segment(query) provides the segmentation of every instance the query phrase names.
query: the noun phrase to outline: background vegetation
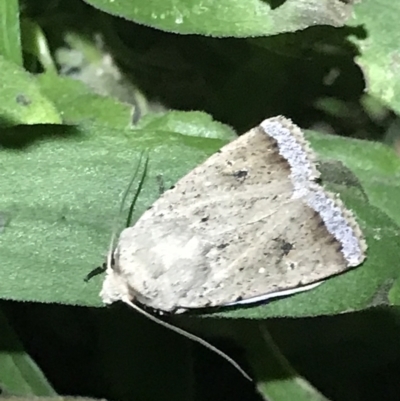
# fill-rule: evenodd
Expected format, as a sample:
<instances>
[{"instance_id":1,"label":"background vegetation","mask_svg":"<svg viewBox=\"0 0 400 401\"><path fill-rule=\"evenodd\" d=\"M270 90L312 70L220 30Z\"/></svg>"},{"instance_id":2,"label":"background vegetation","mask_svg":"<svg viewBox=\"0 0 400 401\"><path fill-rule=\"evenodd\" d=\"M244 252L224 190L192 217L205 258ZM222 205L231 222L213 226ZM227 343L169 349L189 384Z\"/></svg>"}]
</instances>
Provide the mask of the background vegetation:
<instances>
[{"instance_id":1,"label":"background vegetation","mask_svg":"<svg viewBox=\"0 0 400 401\"><path fill-rule=\"evenodd\" d=\"M0 300L0 397L20 398L78 396L122 401L141 400L336 400L399 400L400 350L400 208L400 147L398 114L400 110L400 3L392 0L98 0L9 0L0 2ZM268 117L283 114L309 130L307 137L320 158L324 184L336 192L356 214L369 242L368 260L360 267L330 280L315 290L264 305L192 316L186 315L170 320L206 338L231 355L254 377L254 383L248 382L224 360L204 348L158 326L120 305L104 309L98 296L103 275L84 282L86 274L104 261L113 224L118 217L120 199L136 168L143 149L150 149L149 171L135 208L134 220L159 196L160 176L166 189L222 145Z\"/></svg>"}]
</instances>

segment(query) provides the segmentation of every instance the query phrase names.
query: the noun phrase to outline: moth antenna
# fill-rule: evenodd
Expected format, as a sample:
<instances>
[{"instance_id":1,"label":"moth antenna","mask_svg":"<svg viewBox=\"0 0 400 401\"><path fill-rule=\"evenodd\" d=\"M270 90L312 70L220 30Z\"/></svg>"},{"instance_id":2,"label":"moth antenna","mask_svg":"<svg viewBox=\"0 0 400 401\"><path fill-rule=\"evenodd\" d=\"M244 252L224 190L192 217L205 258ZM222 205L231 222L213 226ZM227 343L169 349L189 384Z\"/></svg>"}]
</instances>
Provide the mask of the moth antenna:
<instances>
[{"instance_id":1,"label":"moth antenna","mask_svg":"<svg viewBox=\"0 0 400 401\"><path fill-rule=\"evenodd\" d=\"M143 157L145 157L145 162L142 175L139 182L138 188L131 203L129 210L128 217L126 223L126 227L130 226L131 221L134 207L143 187L145 179L147 175L149 159L149 152L147 148L146 150L141 152L137 166L132 178L129 183L127 188L123 194L118 214L118 217L121 216L127 197L137 177L140 168L142 164ZM109 248L107 256L107 269L111 269L113 262L113 256L115 240L118 229L118 219L116 219L112 232Z\"/></svg>"},{"instance_id":2,"label":"moth antenna","mask_svg":"<svg viewBox=\"0 0 400 401\"><path fill-rule=\"evenodd\" d=\"M126 227L130 227L131 226L132 216L137 200L143 188L144 183L147 176L149 160L149 153L148 149L144 151L141 154L138 166L140 166L142 161L142 158L145 157L144 165L142 174L139 183L138 187L136 191L133 199L130 206L127 219L126 222ZM123 199L123 203L125 202L127 195L127 191L124 195ZM138 167L135 173L135 179L138 171ZM129 190L132 184L132 180L129 185ZM120 215L122 212L122 206L120 209Z\"/></svg>"},{"instance_id":3,"label":"moth antenna","mask_svg":"<svg viewBox=\"0 0 400 401\"><path fill-rule=\"evenodd\" d=\"M202 345L220 356L232 365L236 369L247 379L252 382L251 377L241 368L239 364L226 354L219 349L200 337L178 327L164 321L158 318L147 312L143 309L129 300L129 298L125 297L121 300L126 303L130 306L135 310L147 318L158 324L187 338Z\"/></svg>"}]
</instances>

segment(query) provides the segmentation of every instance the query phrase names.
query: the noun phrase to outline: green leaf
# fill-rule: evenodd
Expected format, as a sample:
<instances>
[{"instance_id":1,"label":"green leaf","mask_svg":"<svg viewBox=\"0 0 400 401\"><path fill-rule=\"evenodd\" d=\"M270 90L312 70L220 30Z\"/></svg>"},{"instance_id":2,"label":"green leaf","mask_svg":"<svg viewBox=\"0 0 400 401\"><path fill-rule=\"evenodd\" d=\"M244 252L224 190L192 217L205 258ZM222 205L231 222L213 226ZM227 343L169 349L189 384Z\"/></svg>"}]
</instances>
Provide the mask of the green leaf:
<instances>
[{"instance_id":1,"label":"green leaf","mask_svg":"<svg viewBox=\"0 0 400 401\"><path fill-rule=\"evenodd\" d=\"M273 339L264 325L260 324L258 333L253 333L250 342L248 338L245 343L249 360L254 372L256 385L258 390L265 400L288 401L329 401L296 372L275 344Z\"/></svg>"},{"instance_id":2,"label":"green leaf","mask_svg":"<svg viewBox=\"0 0 400 401\"><path fill-rule=\"evenodd\" d=\"M132 106L119 102L111 97L107 97L96 94L91 89L81 82L67 77L57 76L53 74L42 74L37 77L41 92L49 98L53 103L62 117L64 122L68 124L78 124L90 122L95 122L99 124L115 127L127 128L131 125L132 111Z\"/></svg>"},{"instance_id":3,"label":"green leaf","mask_svg":"<svg viewBox=\"0 0 400 401\"><path fill-rule=\"evenodd\" d=\"M41 93L34 77L15 64L8 61L0 55L0 68L1 74L0 97L0 126L7 126L19 124L33 124L60 123L61 120L53 104Z\"/></svg>"},{"instance_id":4,"label":"green leaf","mask_svg":"<svg viewBox=\"0 0 400 401\"><path fill-rule=\"evenodd\" d=\"M325 135L319 135L316 133L309 133L309 138L314 148L324 159L340 161L352 171L359 181L371 205L375 206L387 215L400 226L400 211L396 200L400 190L399 184L400 180L400 159L396 154L392 148L375 142L345 139L341 140L337 140L335 136Z\"/></svg>"},{"instance_id":5,"label":"green leaf","mask_svg":"<svg viewBox=\"0 0 400 401\"><path fill-rule=\"evenodd\" d=\"M358 45L361 51L360 56L356 59L363 69L368 86L369 93L379 98L386 104L398 112L400 112L400 85L398 45L400 40L400 32L398 28L398 17L400 14L400 2L389 0L364 0L355 7L353 17L349 24L351 26L358 27L365 30L365 34L363 38L359 38L353 37L353 42Z\"/></svg>"},{"instance_id":6,"label":"green leaf","mask_svg":"<svg viewBox=\"0 0 400 401\"><path fill-rule=\"evenodd\" d=\"M372 400L379 399L379 394L397 386L398 368L397 362L400 355L400 345L398 341L400 333L400 312L397 307L373 308L361 312L309 318L278 318L260 322L255 320L239 319L211 319L176 315L174 321L186 323L186 327L204 336L232 338L245 348L248 364L247 371L251 374L258 389L264 392L271 401L280 399L277 394L296 390L296 384L306 390L310 383L331 400ZM370 380L383 374L389 376L394 375L393 382ZM272 339L263 331L266 326Z\"/></svg>"},{"instance_id":7,"label":"green leaf","mask_svg":"<svg viewBox=\"0 0 400 401\"><path fill-rule=\"evenodd\" d=\"M163 114L149 114L142 117L135 128L158 131L157 130L176 132L185 135L219 139L229 141L234 139L238 136L232 129L225 125L212 120L211 115L201 112L192 112L173 111Z\"/></svg>"},{"instance_id":8,"label":"green leaf","mask_svg":"<svg viewBox=\"0 0 400 401\"><path fill-rule=\"evenodd\" d=\"M323 394L331 400L375 400L380 398L379 394L391 392L390 387L397 387L397 380L378 380L373 379L379 377L398 377L398 361L400 349L398 341L400 333L399 308L373 308L363 312L304 319L273 319L268 321L268 330L281 351L299 373L318 388Z\"/></svg>"},{"instance_id":9,"label":"green leaf","mask_svg":"<svg viewBox=\"0 0 400 401\"><path fill-rule=\"evenodd\" d=\"M389 290L388 293L388 298L390 302L391 303L395 305L400 305L400 278L398 278L392 283L388 283Z\"/></svg>"},{"instance_id":10,"label":"green leaf","mask_svg":"<svg viewBox=\"0 0 400 401\"><path fill-rule=\"evenodd\" d=\"M160 196L160 180L167 189L192 168L222 146L224 142L214 139L197 138L166 131L116 129L100 125L88 125L84 127L44 126L23 126L3 130L0 143L3 147L0 157L3 168L0 201L0 212L7 224L1 233L2 247L0 258L3 267L0 272L0 297L7 299L100 306L101 301L98 295L103 277L96 277L87 283L83 281L87 273L104 262L108 249L112 230L117 220L126 221L127 204L123 216L117 216L122 194L126 189L138 162L142 150L148 149L150 158L147 179L134 214L134 220Z\"/></svg>"},{"instance_id":11,"label":"green leaf","mask_svg":"<svg viewBox=\"0 0 400 401\"><path fill-rule=\"evenodd\" d=\"M48 397L35 397L37 396L32 397L10 396L6 396L8 397L4 397L0 398L4 401L97 401L99 400L95 398L83 397L66 396Z\"/></svg>"},{"instance_id":12,"label":"green leaf","mask_svg":"<svg viewBox=\"0 0 400 401\"><path fill-rule=\"evenodd\" d=\"M160 195L160 176L166 189L224 143L219 140L183 136L169 131L135 130L117 130L102 126L91 125L84 128L60 127L30 127L28 136L24 127L10 129L3 143L8 149L1 154L3 164L6 168L4 177L14 177L2 183L1 212L10 220L2 235L4 249L0 256L3 267L0 278L2 284L0 296L7 299L28 300L97 306L101 304L98 295L102 277L97 277L87 283L82 280L88 272L103 262L121 194L127 186L143 149L150 149L149 172L134 215L134 221ZM261 319L273 316L310 316L364 309L376 304L388 304L387 294L388 284L399 277L398 265L400 244L399 228L394 220L399 213L394 202L387 201L400 172L400 160L384 145L316 134L307 135L322 160L338 160L355 176L334 182L325 182L329 190L340 193L346 205L353 210L364 231L369 248L366 263L346 273L330 279L314 290L262 305L221 312L216 315L233 318L241 317ZM19 138L26 143L14 143ZM339 172L332 175L339 177Z\"/></svg>"},{"instance_id":13,"label":"green leaf","mask_svg":"<svg viewBox=\"0 0 400 401\"><path fill-rule=\"evenodd\" d=\"M199 2L195 0L154 0L144 2L140 0L121 0L117 1L99 0L85 0L91 5L105 12L131 20L135 22L163 30L183 34L201 34L213 36L227 36L242 37L268 35L303 29L313 25L325 25L342 26L351 12L352 6L340 0L294 0L274 2L259 0L222 0L218 1L206 0Z\"/></svg>"},{"instance_id":14,"label":"green leaf","mask_svg":"<svg viewBox=\"0 0 400 401\"><path fill-rule=\"evenodd\" d=\"M21 32L23 49L26 54L29 54L39 61L44 70L50 73L57 74L57 68L53 60L49 45L47 41L46 36L38 23L27 18L23 18L25 19L21 19Z\"/></svg>"},{"instance_id":15,"label":"green leaf","mask_svg":"<svg viewBox=\"0 0 400 401\"><path fill-rule=\"evenodd\" d=\"M2 387L7 393L19 395L52 396L56 394L48 382L43 374L35 363L24 350L19 340L13 331L2 312L0 310L0 329L1 333L0 340L0 382Z\"/></svg>"},{"instance_id":16,"label":"green leaf","mask_svg":"<svg viewBox=\"0 0 400 401\"><path fill-rule=\"evenodd\" d=\"M18 0L0 1L0 56L3 56L7 60L14 63L19 66L22 66L22 56L20 32L19 9L19 4Z\"/></svg>"}]
</instances>

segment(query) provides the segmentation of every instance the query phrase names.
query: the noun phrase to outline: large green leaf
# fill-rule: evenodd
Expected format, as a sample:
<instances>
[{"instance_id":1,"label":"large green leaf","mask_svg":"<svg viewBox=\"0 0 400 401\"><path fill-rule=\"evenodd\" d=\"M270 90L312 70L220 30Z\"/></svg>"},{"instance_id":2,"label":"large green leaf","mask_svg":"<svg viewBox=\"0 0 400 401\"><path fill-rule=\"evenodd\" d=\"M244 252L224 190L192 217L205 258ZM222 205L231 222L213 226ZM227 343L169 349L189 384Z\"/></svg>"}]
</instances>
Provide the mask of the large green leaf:
<instances>
[{"instance_id":1,"label":"large green leaf","mask_svg":"<svg viewBox=\"0 0 400 401\"><path fill-rule=\"evenodd\" d=\"M22 127L6 131L7 137L3 137L2 163L6 168L2 184L1 211L9 222L1 236L3 243L0 296L7 299L30 300L97 306L101 304L98 295L102 278L98 276L86 284L83 280L86 273L103 262L120 200L119 194L125 190L138 162L142 149L150 149L149 172L133 218L138 217L159 195L161 178L163 188L167 188L223 144L220 140L183 136L170 131L134 130L118 130L96 125L79 128L48 126L30 128ZM395 202L387 200L398 186L400 160L384 146L367 142L314 134L309 136L313 146L323 160L339 160L349 172L341 181L326 179L325 183L331 190L341 193L343 201L354 211L365 233L368 245L368 257L364 264L344 274L328 280L315 290L260 306L244 308L222 313L227 317L263 318L273 316L305 316L336 313L363 309L373 305L388 303L387 294L391 283L399 277L398 265L400 244L398 209ZM334 178L339 175L333 170Z\"/></svg>"},{"instance_id":2,"label":"large green leaf","mask_svg":"<svg viewBox=\"0 0 400 401\"><path fill-rule=\"evenodd\" d=\"M241 0L222 0L218 1L208 0L199 1L195 0L149 0L145 2L138 0L121 0L117 1L97 0L86 0L86 2L103 11L146 25L163 30L183 34L201 34L215 36L229 36L240 37L270 35L282 32L294 31L314 25L327 25L340 26L344 24L352 9L351 5L339 0L289 0L285 1Z\"/></svg>"},{"instance_id":3,"label":"large green leaf","mask_svg":"<svg viewBox=\"0 0 400 401\"><path fill-rule=\"evenodd\" d=\"M214 139L203 139L161 131L113 129L107 126L95 125L78 128L63 126L44 126L18 127L2 131L0 142L3 146L0 156L3 169L0 200L0 211L7 224L1 236L3 247L0 257L2 266L1 272L0 297L8 299L68 303L84 305L101 305L98 294L102 277L98 277L85 284L83 279L88 272L103 262L108 249L111 232L117 220L121 193L125 191L138 163L141 152L147 148L150 152L149 170L145 187L137 205L136 218L160 195L160 176L165 189L174 184L176 180L220 147L224 142ZM121 221L126 218L119 216Z\"/></svg>"}]
</instances>

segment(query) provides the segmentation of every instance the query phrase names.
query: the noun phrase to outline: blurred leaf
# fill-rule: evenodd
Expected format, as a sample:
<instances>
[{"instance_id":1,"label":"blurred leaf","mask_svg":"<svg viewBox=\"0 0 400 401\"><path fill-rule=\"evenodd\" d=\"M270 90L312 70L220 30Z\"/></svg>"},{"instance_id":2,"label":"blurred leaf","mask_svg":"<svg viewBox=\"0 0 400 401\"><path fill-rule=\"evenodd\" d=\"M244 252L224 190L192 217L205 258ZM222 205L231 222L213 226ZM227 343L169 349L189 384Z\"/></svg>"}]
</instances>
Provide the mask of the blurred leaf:
<instances>
[{"instance_id":1,"label":"blurred leaf","mask_svg":"<svg viewBox=\"0 0 400 401\"><path fill-rule=\"evenodd\" d=\"M400 305L400 278L397 278L393 283L388 293L388 296L390 303L397 305Z\"/></svg>"},{"instance_id":2,"label":"blurred leaf","mask_svg":"<svg viewBox=\"0 0 400 401\"><path fill-rule=\"evenodd\" d=\"M51 74L42 74L37 77L41 92L47 96L53 103L62 117L64 122L68 124L78 124L90 122L95 122L99 124L108 125L115 128L128 128L131 124L132 110L132 106L119 102L113 98L99 95L95 93L82 82L66 77L58 76Z\"/></svg>"},{"instance_id":3,"label":"blurred leaf","mask_svg":"<svg viewBox=\"0 0 400 401\"><path fill-rule=\"evenodd\" d=\"M291 365L328 398L335 401L360 400L375 400L380 399L380 394L385 394L385 400L397 400L398 388L400 345L398 340L400 332L399 308L390 308L373 308L363 312L303 319L273 319L268 321L268 329L281 351L290 361Z\"/></svg>"},{"instance_id":4,"label":"blurred leaf","mask_svg":"<svg viewBox=\"0 0 400 401\"><path fill-rule=\"evenodd\" d=\"M248 0L244 2L240 0L204 0L200 3L195 0L154 0L145 2L138 0L121 0L117 1L97 0L85 0L91 5L105 12L162 30L183 34L201 34L211 36L229 36L240 37L270 35L284 32L300 30L313 25L325 25L342 26L350 15L352 8L351 4L338 0L293 0L279 1Z\"/></svg>"},{"instance_id":5,"label":"blurred leaf","mask_svg":"<svg viewBox=\"0 0 400 401\"><path fill-rule=\"evenodd\" d=\"M17 0L0 1L0 56L3 56L7 60L14 63L21 67L23 63L22 56L20 32L19 11L19 1Z\"/></svg>"},{"instance_id":6,"label":"blurred leaf","mask_svg":"<svg viewBox=\"0 0 400 401\"><path fill-rule=\"evenodd\" d=\"M0 68L1 74L0 97L0 126L7 126L19 124L34 124L57 123L61 122L60 118L54 106L40 91L40 89L36 82L34 77L15 64L8 61L0 55Z\"/></svg>"},{"instance_id":7,"label":"blurred leaf","mask_svg":"<svg viewBox=\"0 0 400 401\"><path fill-rule=\"evenodd\" d=\"M51 396L56 394L38 367L24 350L19 340L8 323L2 312L0 310L0 381L1 385L6 392L10 394L22 395Z\"/></svg>"},{"instance_id":8,"label":"blurred leaf","mask_svg":"<svg viewBox=\"0 0 400 401\"><path fill-rule=\"evenodd\" d=\"M0 399L6 401L98 401L98 398L78 397L25 397L21 397L11 396L1 397L0 395Z\"/></svg>"},{"instance_id":9,"label":"blurred leaf","mask_svg":"<svg viewBox=\"0 0 400 401\"><path fill-rule=\"evenodd\" d=\"M369 93L379 98L387 105L400 113L400 55L399 51L400 33L398 26L398 17L400 14L400 2L389 0L363 0L360 4L355 7L353 17L348 24L351 26L363 26L367 31L367 37L360 39L354 38L353 41L361 48L361 55L356 59L363 68L368 87Z\"/></svg>"},{"instance_id":10,"label":"blurred leaf","mask_svg":"<svg viewBox=\"0 0 400 401\"><path fill-rule=\"evenodd\" d=\"M211 138L229 141L235 139L237 136L235 132L226 125L213 121L210 115L202 112L192 112L173 111L163 114L149 114L140 119L135 128L158 131L156 130L176 132L184 135L195 136L206 138Z\"/></svg>"},{"instance_id":11,"label":"blurred leaf","mask_svg":"<svg viewBox=\"0 0 400 401\"><path fill-rule=\"evenodd\" d=\"M24 52L33 56L41 63L41 67L46 71L50 73L57 74L57 68L53 60L46 37L43 31L38 23L26 18L21 20L21 32L23 48Z\"/></svg>"}]
</instances>

